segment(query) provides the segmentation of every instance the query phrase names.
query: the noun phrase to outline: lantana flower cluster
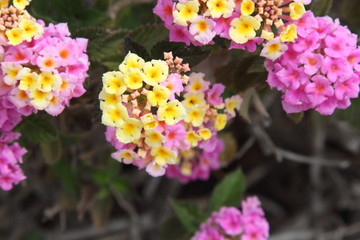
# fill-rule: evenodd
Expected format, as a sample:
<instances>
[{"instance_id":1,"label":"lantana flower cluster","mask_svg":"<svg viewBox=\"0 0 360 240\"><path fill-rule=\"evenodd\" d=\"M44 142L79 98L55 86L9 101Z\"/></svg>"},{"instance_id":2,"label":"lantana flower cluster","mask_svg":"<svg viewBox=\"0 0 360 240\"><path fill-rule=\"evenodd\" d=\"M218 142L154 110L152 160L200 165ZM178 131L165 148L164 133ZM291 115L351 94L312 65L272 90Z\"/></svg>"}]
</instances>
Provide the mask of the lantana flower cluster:
<instances>
[{"instance_id":1,"label":"lantana flower cluster","mask_svg":"<svg viewBox=\"0 0 360 240\"><path fill-rule=\"evenodd\" d=\"M319 113L325 115L329 115L333 113L336 108L345 109L351 104L350 99L357 98L359 94L360 58L360 50L357 46L357 35L351 33L347 27L340 25L338 20L333 21L330 17L315 17L311 12L307 12L303 17L294 23L298 26L298 30L299 38L293 43L288 43L288 49L281 57L274 61L267 60L265 65L269 73L267 81L270 86L276 88L283 93L282 100L283 107L287 113L294 113L303 111L314 108Z\"/></svg>"},{"instance_id":2,"label":"lantana flower cluster","mask_svg":"<svg viewBox=\"0 0 360 240\"><path fill-rule=\"evenodd\" d=\"M261 203L257 197L248 197L246 200L242 201L242 211L234 207L223 207L218 211L213 213L207 221L200 226L200 229L190 240L202 240L206 239L227 240L235 239L248 240L265 240L269 238L269 225L264 216L264 212L261 207Z\"/></svg>"},{"instance_id":3,"label":"lantana flower cluster","mask_svg":"<svg viewBox=\"0 0 360 240\"><path fill-rule=\"evenodd\" d=\"M42 36L44 30L42 25L37 22L25 9L28 4L29 6L30 0L13 0L13 5L8 6L9 2L10 1L6 0L1 2L0 7L0 45L8 44L15 46L25 41L29 42Z\"/></svg>"},{"instance_id":4,"label":"lantana flower cluster","mask_svg":"<svg viewBox=\"0 0 360 240\"><path fill-rule=\"evenodd\" d=\"M165 27L169 29L170 33L170 41L183 42L187 44L202 45L213 44L213 40L215 36L231 40L230 48L246 49L252 52L256 50L257 45L264 41L262 40L271 41L274 37L273 28L277 32L281 32L279 39L283 42L293 42L297 37L297 28L295 24L285 25L286 22L300 19L305 12L304 4L309 4L312 0L207 0L184 0L180 1L166 0L158 0L153 12L157 15L164 21ZM257 33L261 31L261 35Z\"/></svg>"},{"instance_id":5,"label":"lantana flower cluster","mask_svg":"<svg viewBox=\"0 0 360 240\"><path fill-rule=\"evenodd\" d=\"M181 183L187 183L191 181L200 180L207 180L209 177L212 171L215 171L221 168L221 153L225 150L224 141L213 132L213 136L208 140L203 142L196 147L190 149L186 151L180 151L180 157L181 161L177 164L173 165L169 165L166 170L166 176L169 178L174 178L178 179Z\"/></svg>"},{"instance_id":6,"label":"lantana flower cluster","mask_svg":"<svg viewBox=\"0 0 360 240\"><path fill-rule=\"evenodd\" d=\"M235 96L224 101L221 97L225 87L221 84L211 85L203 79L204 74L198 73L193 73L188 76L183 73L190 71L188 64L183 64L181 59L177 57L174 59L171 53L164 53L164 60L152 60L146 63L141 57L129 52L119 67L119 71L108 72L103 75L103 88L99 96L103 124L108 126L106 134L107 138L115 147L117 151L111 155L119 161L128 164L133 164L141 168L145 168L148 173L153 176L163 176L168 165L179 164L184 165L183 172L188 176L192 174L192 169L189 165L190 158L181 159L181 155L192 154L187 150L203 145L207 141L216 141L216 132L224 128L228 119L235 116L235 110L241 105L241 98Z\"/></svg>"},{"instance_id":7,"label":"lantana flower cluster","mask_svg":"<svg viewBox=\"0 0 360 240\"><path fill-rule=\"evenodd\" d=\"M22 170L19 165L23 162L23 155L27 152L26 149L21 147L18 143L13 141L19 138L20 134L10 131L4 131L1 128L0 133L1 133L0 140L0 189L7 191L12 189L13 185L17 184L26 178Z\"/></svg>"},{"instance_id":8,"label":"lantana flower cluster","mask_svg":"<svg viewBox=\"0 0 360 240\"><path fill-rule=\"evenodd\" d=\"M35 20L24 9L29 4L30 0L13 0L13 6L8 7L9 1L0 1L0 122L0 188L4 190L10 190L13 186L26 178L19 164L23 163L23 156L27 151L16 142L21 133L17 133L12 130L21 122L22 116L27 116L39 110L44 110L52 115L59 115L72 97L78 97L84 93L83 83L87 75L86 72L89 66L88 57L85 53L87 45L87 40L81 38L71 39L67 24L50 25L45 28L42 20Z\"/></svg>"},{"instance_id":9,"label":"lantana flower cluster","mask_svg":"<svg viewBox=\"0 0 360 240\"><path fill-rule=\"evenodd\" d=\"M0 86L2 92L7 92L9 96L9 101L19 109L27 107L33 111L44 110L48 113L55 116L61 113L66 105L68 105L71 98L81 96L85 91L83 84L86 77L89 64L88 55L85 53L87 45L87 39L82 38L70 39L70 33L66 23L61 23L55 25L51 24L46 28L42 36L38 39L29 42L25 41L15 46L9 45L4 45L0 50L1 61L0 70L2 86ZM37 21L41 27L45 24L41 21Z\"/></svg>"},{"instance_id":10,"label":"lantana flower cluster","mask_svg":"<svg viewBox=\"0 0 360 240\"><path fill-rule=\"evenodd\" d=\"M8 94L3 95L0 91L0 159L0 188L6 191L12 189L13 185L18 183L26 178L22 170L19 165L23 162L22 157L26 153L26 149L20 147L18 143L14 142L16 140L20 137L20 133L13 132L14 127L21 121L22 114L23 115L29 114L29 112L26 108L18 109L8 100Z\"/></svg>"}]
</instances>

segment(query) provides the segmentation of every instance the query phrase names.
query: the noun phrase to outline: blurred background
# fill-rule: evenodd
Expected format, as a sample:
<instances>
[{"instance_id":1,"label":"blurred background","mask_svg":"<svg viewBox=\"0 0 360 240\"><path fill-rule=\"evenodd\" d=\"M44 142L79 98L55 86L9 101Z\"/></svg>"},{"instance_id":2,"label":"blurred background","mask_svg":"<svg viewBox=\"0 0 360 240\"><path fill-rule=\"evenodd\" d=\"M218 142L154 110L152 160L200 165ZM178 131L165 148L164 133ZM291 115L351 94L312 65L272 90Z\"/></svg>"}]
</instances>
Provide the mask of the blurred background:
<instances>
[{"instance_id":1,"label":"blurred background","mask_svg":"<svg viewBox=\"0 0 360 240\"><path fill-rule=\"evenodd\" d=\"M286 115L282 108L280 94L266 85L266 73L262 65L263 59L239 50L228 51L221 48L221 43L216 47L186 47L182 44L168 44L168 31L151 11L157 2L144 0L33 0L29 11L36 19L42 19L47 23L68 22L73 37L85 37L89 39L88 53L92 62L86 85L87 93L79 99L74 99L61 115L55 118L42 114L26 118L17 129L23 133L20 143L28 149L23 168L28 179L9 192L0 191L0 239L11 240L87 240L132 240L189 239L189 235L176 217L171 205L172 200L185 200L205 208L212 191L218 182L235 169L242 168L246 181L245 196L255 195L259 196L271 227L271 240L327 240L336 239L359 240L360 234L360 100L353 100L350 109L338 111L332 116L324 117L313 111L297 114ZM144 171L138 171L135 167L122 165L110 157L114 149L105 139L105 127L101 125L98 95L101 89L101 76L103 72L117 68L128 48L161 59L162 52L172 50L175 55L184 58L194 70L205 72L207 80L225 84L229 93L241 93L245 101L238 116L230 122L222 135L227 147L222 157L223 168L213 173L209 181L199 181L183 184L176 180L165 178L152 178ZM329 15L334 18L339 18L342 25L347 25L355 33L360 33L359 0L314 0L310 7L317 16Z\"/></svg>"}]
</instances>

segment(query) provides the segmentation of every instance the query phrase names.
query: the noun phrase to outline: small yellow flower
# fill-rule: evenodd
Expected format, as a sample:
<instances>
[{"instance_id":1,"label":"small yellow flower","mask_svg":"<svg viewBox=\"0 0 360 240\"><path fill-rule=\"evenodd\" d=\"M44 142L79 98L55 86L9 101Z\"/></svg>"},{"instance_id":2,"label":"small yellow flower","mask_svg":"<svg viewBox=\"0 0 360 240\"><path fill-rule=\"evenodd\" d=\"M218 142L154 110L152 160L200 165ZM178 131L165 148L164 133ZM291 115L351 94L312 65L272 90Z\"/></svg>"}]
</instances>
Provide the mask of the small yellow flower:
<instances>
[{"instance_id":1,"label":"small yellow flower","mask_svg":"<svg viewBox=\"0 0 360 240\"><path fill-rule=\"evenodd\" d=\"M121 72L125 73L127 72L129 68L136 68L140 70L142 70L143 66L145 62L144 59L143 59L137 55L130 52L129 52L124 59L124 61L120 64L119 69Z\"/></svg>"},{"instance_id":2,"label":"small yellow flower","mask_svg":"<svg viewBox=\"0 0 360 240\"><path fill-rule=\"evenodd\" d=\"M5 76L3 80L7 85L12 85L16 84L19 79L19 72L23 69L22 65L15 63L2 63L1 66L2 71Z\"/></svg>"},{"instance_id":3,"label":"small yellow flower","mask_svg":"<svg viewBox=\"0 0 360 240\"><path fill-rule=\"evenodd\" d=\"M290 15L291 19L296 20L300 19L304 14L305 14L306 10L303 4L298 2L294 2L290 4L289 5L290 11Z\"/></svg>"},{"instance_id":4,"label":"small yellow flower","mask_svg":"<svg viewBox=\"0 0 360 240\"><path fill-rule=\"evenodd\" d=\"M261 56L265 57L274 61L275 60L281 56L288 48L286 44L282 43L279 37L277 37L270 41L265 44L260 54Z\"/></svg>"},{"instance_id":5,"label":"small yellow flower","mask_svg":"<svg viewBox=\"0 0 360 240\"><path fill-rule=\"evenodd\" d=\"M141 136L142 125L141 121L138 120L134 118L128 118L124 123L123 125L117 128L116 132L116 136L119 141L126 144L129 143L137 141Z\"/></svg>"},{"instance_id":6,"label":"small yellow flower","mask_svg":"<svg viewBox=\"0 0 360 240\"><path fill-rule=\"evenodd\" d=\"M204 79L205 74L203 73L191 73L189 77L189 82L187 86L188 91L191 92L201 92L205 90L208 86L208 82L205 82Z\"/></svg>"},{"instance_id":7,"label":"small yellow flower","mask_svg":"<svg viewBox=\"0 0 360 240\"><path fill-rule=\"evenodd\" d=\"M10 0L0 0L0 9L8 7L9 1Z\"/></svg>"},{"instance_id":8,"label":"small yellow flower","mask_svg":"<svg viewBox=\"0 0 360 240\"><path fill-rule=\"evenodd\" d=\"M201 92L196 93L189 92L184 95L184 99L182 102L183 104L186 109L190 109L195 107L199 107L200 108L205 106L206 104L205 97L204 99L204 94Z\"/></svg>"},{"instance_id":9,"label":"small yellow flower","mask_svg":"<svg viewBox=\"0 0 360 240\"><path fill-rule=\"evenodd\" d=\"M195 20L198 15L199 7L199 2L194 0L190 0L190 1L182 3L177 3L176 5L176 9L173 13L174 21L174 23L184 26L187 26L187 22L191 22Z\"/></svg>"},{"instance_id":10,"label":"small yellow flower","mask_svg":"<svg viewBox=\"0 0 360 240\"><path fill-rule=\"evenodd\" d=\"M125 75L124 80L125 83L128 88L133 89L138 89L142 87L143 86L143 82L144 74L142 71L137 68L129 68Z\"/></svg>"},{"instance_id":11,"label":"small yellow flower","mask_svg":"<svg viewBox=\"0 0 360 240\"><path fill-rule=\"evenodd\" d=\"M120 96L119 96L115 94L109 94L102 90L99 95L99 99L101 100L100 105L100 109L102 109L105 107L103 106L111 105L115 105L120 102Z\"/></svg>"},{"instance_id":12,"label":"small yellow flower","mask_svg":"<svg viewBox=\"0 0 360 240\"><path fill-rule=\"evenodd\" d=\"M50 103L50 101L53 97L52 93L50 92L44 92L38 89L36 89L34 90L29 92L30 102L36 109L40 110L44 110Z\"/></svg>"},{"instance_id":13,"label":"small yellow flower","mask_svg":"<svg viewBox=\"0 0 360 240\"><path fill-rule=\"evenodd\" d=\"M261 36L260 37L268 41L271 41L274 37L274 33L263 29L262 32Z\"/></svg>"},{"instance_id":14,"label":"small yellow flower","mask_svg":"<svg viewBox=\"0 0 360 240\"><path fill-rule=\"evenodd\" d=\"M35 72L30 72L32 71L28 68L24 68L19 72L18 76L19 75L20 82L19 86L18 86L20 90L26 91L29 90L31 91L35 89L37 85L38 74Z\"/></svg>"},{"instance_id":15,"label":"small yellow flower","mask_svg":"<svg viewBox=\"0 0 360 240\"><path fill-rule=\"evenodd\" d=\"M180 121L184 119L186 115L186 111L182 104L177 100L173 100L159 107L158 112L157 110L158 120L160 121L164 121L168 125L173 125Z\"/></svg>"},{"instance_id":16,"label":"small yellow flower","mask_svg":"<svg viewBox=\"0 0 360 240\"><path fill-rule=\"evenodd\" d=\"M210 13L211 17L216 18L218 18L222 16L225 18L229 18L232 14L235 7L235 2L232 0L208 0L206 4Z\"/></svg>"},{"instance_id":17,"label":"small yellow flower","mask_svg":"<svg viewBox=\"0 0 360 240\"><path fill-rule=\"evenodd\" d=\"M150 62L146 62L143 67L144 73L144 81L148 84L152 86L155 86L160 83L166 80L168 76L169 72L169 68L166 62L165 61L157 60L153 60Z\"/></svg>"},{"instance_id":18,"label":"small yellow flower","mask_svg":"<svg viewBox=\"0 0 360 240\"><path fill-rule=\"evenodd\" d=\"M284 42L294 42L297 37L297 26L294 24L290 24L281 32L280 37L281 41Z\"/></svg>"},{"instance_id":19,"label":"small yellow flower","mask_svg":"<svg viewBox=\"0 0 360 240\"><path fill-rule=\"evenodd\" d=\"M137 158L137 156L135 152L131 150L127 149L123 149L123 150L113 153L111 156L118 161L123 163L126 164L130 164L134 161L133 160Z\"/></svg>"},{"instance_id":20,"label":"small yellow flower","mask_svg":"<svg viewBox=\"0 0 360 240\"><path fill-rule=\"evenodd\" d=\"M241 4L241 13L243 16L247 16L251 15L254 11L255 9L255 5L253 1L251 0L243 0L243 2Z\"/></svg>"},{"instance_id":21,"label":"small yellow flower","mask_svg":"<svg viewBox=\"0 0 360 240\"><path fill-rule=\"evenodd\" d=\"M31 41L33 37L36 39L40 38L44 31L42 26L35 21L35 19L24 19L20 21L19 27L23 32L25 39L29 42Z\"/></svg>"},{"instance_id":22,"label":"small yellow flower","mask_svg":"<svg viewBox=\"0 0 360 240\"><path fill-rule=\"evenodd\" d=\"M177 159L176 157L176 153L168 148L164 146L160 146L160 147L152 149L150 154L154 157L155 162L160 166L163 166L167 164L175 164Z\"/></svg>"},{"instance_id":23,"label":"small yellow flower","mask_svg":"<svg viewBox=\"0 0 360 240\"><path fill-rule=\"evenodd\" d=\"M200 129L198 132L200 136L201 136L203 140L207 140L211 138L212 136L212 132L207 128L202 128L204 129Z\"/></svg>"},{"instance_id":24,"label":"small yellow flower","mask_svg":"<svg viewBox=\"0 0 360 240\"><path fill-rule=\"evenodd\" d=\"M102 78L104 91L109 94L113 94L120 95L124 93L126 91L127 87L125 84L124 79L124 74L118 71L113 71L111 72L106 72L103 76Z\"/></svg>"},{"instance_id":25,"label":"small yellow flower","mask_svg":"<svg viewBox=\"0 0 360 240\"><path fill-rule=\"evenodd\" d=\"M47 92L54 91L59 89L62 83L62 80L59 74L54 73L50 72L41 72L37 80L37 87L40 91Z\"/></svg>"},{"instance_id":26,"label":"small yellow flower","mask_svg":"<svg viewBox=\"0 0 360 240\"><path fill-rule=\"evenodd\" d=\"M147 130L153 129L158 126L158 122L154 117L152 113L149 113L144 115L140 118L141 120L141 121L144 125L144 129Z\"/></svg>"},{"instance_id":27,"label":"small yellow flower","mask_svg":"<svg viewBox=\"0 0 360 240\"><path fill-rule=\"evenodd\" d=\"M32 0L13 0L13 5L14 3L15 8L22 10L23 10L27 7L25 6L28 6L31 1Z\"/></svg>"},{"instance_id":28,"label":"small yellow flower","mask_svg":"<svg viewBox=\"0 0 360 240\"><path fill-rule=\"evenodd\" d=\"M153 129L145 132L145 143L152 148L160 147L164 141L165 139L165 137L158 131Z\"/></svg>"},{"instance_id":29,"label":"small yellow flower","mask_svg":"<svg viewBox=\"0 0 360 240\"><path fill-rule=\"evenodd\" d=\"M102 123L105 125L113 127L119 127L123 125L124 123L128 118L128 113L127 108L121 103L119 103L115 105L105 105L103 106Z\"/></svg>"},{"instance_id":30,"label":"small yellow flower","mask_svg":"<svg viewBox=\"0 0 360 240\"><path fill-rule=\"evenodd\" d=\"M194 132L195 131L189 131L188 133L187 131L186 140L192 145L190 146L195 147L199 144L197 143L202 140L202 137Z\"/></svg>"},{"instance_id":31,"label":"small yellow flower","mask_svg":"<svg viewBox=\"0 0 360 240\"><path fill-rule=\"evenodd\" d=\"M188 111L185 120L185 122L191 123L194 127L198 127L203 124L205 114L205 110L206 109L202 108L195 107L189 110Z\"/></svg>"},{"instance_id":32,"label":"small yellow flower","mask_svg":"<svg viewBox=\"0 0 360 240\"><path fill-rule=\"evenodd\" d=\"M218 130L219 131L223 129L224 129L225 126L227 121L227 116L224 114L218 114L215 119L214 126L214 128Z\"/></svg>"},{"instance_id":33,"label":"small yellow flower","mask_svg":"<svg viewBox=\"0 0 360 240\"><path fill-rule=\"evenodd\" d=\"M235 115L235 109L238 110L240 110L241 102L242 104L243 100L239 95L235 95L230 98L225 99L225 111L230 114L230 115L234 117Z\"/></svg>"},{"instance_id":34,"label":"small yellow flower","mask_svg":"<svg viewBox=\"0 0 360 240\"><path fill-rule=\"evenodd\" d=\"M164 86L158 85L154 87L153 90L148 92L147 97L149 103L153 106L159 106L163 105L168 101L170 94L170 90Z\"/></svg>"},{"instance_id":35,"label":"small yellow flower","mask_svg":"<svg viewBox=\"0 0 360 240\"><path fill-rule=\"evenodd\" d=\"M241 44L245 43L249 40L255 38L256 34L256 32L255 31L259 29L261 25L261 23L255 17L249 16L241 16L238 18L236 18L232 20L230 24L231 26L230 31L229 29L229 34L232 40L237 43Z\"/></svg>"},{"instance_id":36,"label":"small yellow flower","mask_svg":"<svg viewBox=\"0 0 360 240\"><path fill-rule=\"evenodd\" d=\"M23 30L19 28L12 28L11 30L7 30L5 33L8 40L8 42L10 45L14 45L14 46L19 44L23 42L24 41L26 37Z\"/></svg>"}]
</instances>

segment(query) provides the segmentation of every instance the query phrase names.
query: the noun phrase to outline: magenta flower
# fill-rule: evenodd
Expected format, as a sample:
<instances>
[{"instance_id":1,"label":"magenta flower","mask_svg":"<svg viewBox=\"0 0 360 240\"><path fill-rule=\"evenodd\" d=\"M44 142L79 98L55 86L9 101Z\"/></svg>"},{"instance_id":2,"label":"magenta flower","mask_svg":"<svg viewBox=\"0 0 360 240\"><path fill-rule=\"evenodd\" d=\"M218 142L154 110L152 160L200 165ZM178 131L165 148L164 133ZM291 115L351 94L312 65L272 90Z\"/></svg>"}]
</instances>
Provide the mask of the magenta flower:
<instances>
[{"instance_id":1,"label":"magenta flower","mask_svg":"<svg viewBox=\"0 0 360 240\"><path fill-rule=\"evenodd\" d=\"M288 43L288 49L280 58L273 62L267 59L265 66L269 73L267 81L270 86L274 87L283 92L282 101L283 107L287 113L292 113L304 111L313 108L320 113L327 115L332 114L336 108L344 109L351 104L350 99L358 97L359 91L359 73L360 51L356 43L357 37L349 31L347 27L342 26L337 22L328 17L314 17L311 12L307 12L302 18L295 22L298 26L299 38L293 43Z\"/></svg>"},{"instance_id":2,"label":"magenta flower","mask_svg":"<svg viewBox=\"0 0 360 240\"><path fill-rule=\"evenodd\" d=\"M225 89L224 85L220 84L214 84L212 89L208 91L207 95L208 99L208 102L214 105L219 105L223 102L223 98L222 100L221 95Z\"/></svg>"},{"instance_id":3,"label":"magenta flower","mask_svg":"<svg viewBox=\"0 0 360 240\"><path fill-rule=\"evenodd\" d=\"M269 238L269 225L264 216L264 213L260 205L260 202L257 197L250 197L242 202L242 211L241 211L234 207L221 207L219 211L215 212L201 225L200 229L190 240L227 239L266 240Z\"/></svg>"}]
</instances>

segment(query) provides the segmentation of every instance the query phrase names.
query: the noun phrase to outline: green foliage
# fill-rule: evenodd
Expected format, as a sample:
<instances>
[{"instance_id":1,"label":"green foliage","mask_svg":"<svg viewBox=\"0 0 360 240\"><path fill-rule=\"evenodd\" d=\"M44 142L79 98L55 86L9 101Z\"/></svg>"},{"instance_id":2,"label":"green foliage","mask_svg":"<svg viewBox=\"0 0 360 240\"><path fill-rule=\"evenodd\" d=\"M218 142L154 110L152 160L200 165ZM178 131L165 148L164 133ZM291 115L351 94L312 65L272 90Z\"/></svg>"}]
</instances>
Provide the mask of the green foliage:
<instances>
[{"instance_id":1,"label":"green foliage","mask_svg":"<svg viewBox=\"0 0 360 240\"><path fill-rule=\"evenodd\" d=\"M298 123L302 121L304 117L304 112L299 112L301 113L295 113L287 114L287 117L293 121L294 123Z\"/></svg>"},{"instance_id":2,"label":"green foliage","mask_svg":"<svg viewBox=\"0 0 360 240\"><path fill-rule=\"evenodd\" d=\"M210 211L216 211L222 206L234 206L238 207L242 198L243 191L245 190L245 177L240 169L238 169L231 173L227 174L223 180L215 187L210 198L209 207Z\"/></svg>"},{"instance_id":3,"label":"green foliage","mask_svg":"<svg viewBox=\"0 0 360 240\"><path fill-rule=\"evenodd\" d=\"M172 201L172 206L175 212L177 217L185 228L186 228L188 232L193 233L198 229L199 225L202 221L204 218L204 213L199 209L197 205L191 202L185 201Z\"/></svg>"},{"instance_id":4,"label":"green foliage","mask_svg":"<svg viewBox=\"0 0 360 240\"><path fill-rule=\"evenodd\" d=\"M187 46L183 43L178 43L165 41L161 41L156 44L151 50L152 55L154 58L161 59L163 58L163 53L166 52L172 52L173 56L177 56L184 59L184 63L189 63L190 67L194 67L195 65L199 63L207 57L208 57L210 53L210 49L206 47Z\"/></svg>"},{"instance_id":5,"label":"green foliage","mask_svg":"<svg viewBox=\"0 0 360 240\"><path fill-rule=\"evenodd\" d=\"M350 107L344 110L338 110L336 111L335 116L337 119L349 122L350 124L358 129L360 129L360 117L359 119L360 113L360 98L356 98L351 100L352 104Z\"/></svg>"},{"instance_id":6,"label":"green foliage","mask_svg":"<svg viewBox=\"0 0 360 240\"><path fill-rule=\"evenodd\" d=\"M186 230L189 234L189 236L194 234L197 229L199 228L200 224L208 218L212 212L218 210L222 206L232 206L239 207L242 197L243 192L245 188L245 178L241 170L239 169L226 175L222 181L216 185L211 195L208 205L207 211L203 211L199 206L189 201L172 201L172 206L178 220ZM171 231L163 231L164 239L176 239L171 237ZM176 220L170 220L164 224L166 224L171 228L175 227L170 224L175 224Z\"/></svg>"},{"instance_id":7,"label":"green foliage","mask_svg":"<svg viewBox=\"0 0 360 240\"><path fill-rule=\"evenodd\" d=\"M172 240L176 240L189 239L189 234L185 228L177 217L175 217L168 219L161 227L161 239L167 240L171 239Z\"/></svg>"},{"instance_id":8,"label":"green foliage","mask_svg":"<svg viewBox=\"0 0 360 240\"><path fill-rule=\"evenodd\" d=\"M37 0L32 2L29 9L31 15L32 15L36 18L44 20L44 21L53 23L66 22L68 23L71 30L74 30L80 27L92 26L99 25L105 23L108 19L105 11L102 11L95 8L88 8L84 1L80 0Z\"/></svg>"},{"instance_id":9,"label":"green foliage","mask_svg":"<svg viewBox=\"0 0 360 240\"><path fill-rule=\"evenodd\" d=\"M36 114L38 115L32 115L23 119L23 121L16 127L16 131L21 132L22 134L20 141L24 146L30 146L34 143L40 143L51 142L56 140L58 136L58 130L52 122L50 116L46 115Z\"/></svg>"},{"instance_id":10,"label":"green foliage","mask_svg":"<svg viewBox=\"0 0 360 240\"><path fill-rule=\"evenodd\" d=\"M153 23L157 20L157 16L154 15L152 11L154 4L152 3L139 3L137 4L130 4L122 7L120 11L116 17L115 24L116 26L120 26L123 28L129 29L133 29L137 27L145 25L149 23Z\"/></svg>"},{"instance_id":11,"label":"green foliage","mask_svg":"<svg viewBox=\"0 0 360 240\"><path fill-rule=\"evenodd\" d=\"M124 41L124 52L126 53L131 52L136 54L141 57L146 61L151 59L150 55L146 48L140 44L134 41L129 37L126 37Z\"/></svg>"},{"instance_id":12,"label":"green foliage","mask_svg":"<svg viewBox=\"0 0 360 240\"><path fill-rule=\"evenodd\" d=\"M242 92L261 83L265 81L267 77L267 73L263 65L264 61L264 58L254 55L244 54L240 54L237 58L230 61L230 63L224 66L217 69L215 73L216 81L223 84L232 91L236 93Z\"/></svg>"},{"instance_id":13,"label":"green foliage","mask_svg":"<svg viewBox=\"0 0 360 240\"><path fill-rule=\"evenodd\" d=\"M51 164L55 163L61 159L62 155L62 146L61 142L59 138L58 138L53 141L48 142L44 142L40 143L40 145L41 153L46 163Z\"/></svg>"},{"instance_id":14,"label":"green foliage","mask_svg":"<svg viewBox=\"0 0 360 240\"><path fill-rule=\"evenodd\" d=\"M332 6L333 2L333 0L312 0L311 7L310 5L310 10L313 12L315 16L324 16L328 14Z\"/></svg>"},{"instance_id":15,"label":"green foliage","mask_svg":"<svg viewBox=\"0 0 360 240\"><path fill-rule=\"evenodd\" d=\"M61 161L59 161L52 165L52 170L57 177L60 181L61 186L62 190L69 198L74 199L78 199L79 193L79 189L80 187L79 182L77 178L76 169L71 168L71 167L64 159Z\"/></svg>"}]
</instances>

